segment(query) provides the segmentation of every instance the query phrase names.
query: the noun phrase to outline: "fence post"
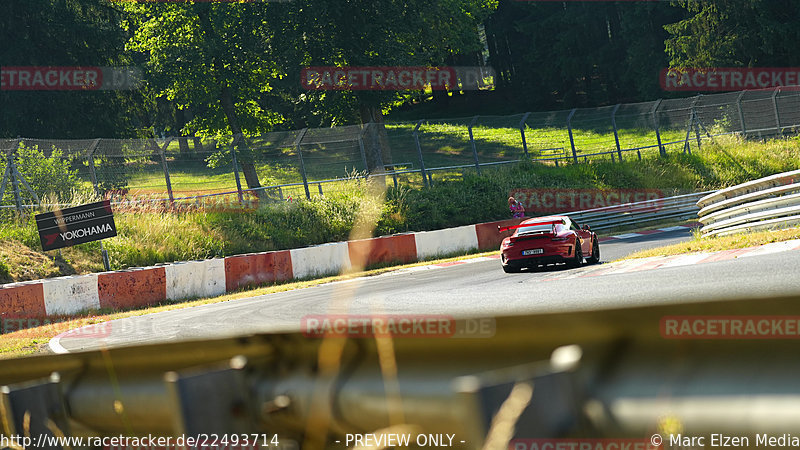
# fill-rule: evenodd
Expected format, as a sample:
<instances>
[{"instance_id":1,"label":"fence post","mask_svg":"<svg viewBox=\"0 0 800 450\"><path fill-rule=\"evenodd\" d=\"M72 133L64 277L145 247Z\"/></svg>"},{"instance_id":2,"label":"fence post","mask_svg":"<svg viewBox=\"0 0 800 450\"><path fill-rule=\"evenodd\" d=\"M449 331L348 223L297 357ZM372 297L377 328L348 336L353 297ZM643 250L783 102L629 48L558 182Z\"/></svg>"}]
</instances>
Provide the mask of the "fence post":
<instances>
[{"instance_id":1,"label":"fence post","mask_svg":"<svg viewBox=\"0 0 800 450\"><path fill-rule=\"evenodd\" d=\"M10 168L10 172L13 192L15 200L16 209L18 212L22 212L22 203L18 177L18 172L16 166L16 148L8 157L8 164Z\"/></svg>"},{"instance_id":2,"label":"fence post","mask_svg":"<svg viewBox=\"0 0 800 450\"><path fill-rule=\"evenodd\" d=\"M651 112L653 119L654 127L656 134L660 155L665 158L666 154L666 150L662 144L661 136L660 135L659 124L657 116L657 109L661 104L663 100L659 98L655 103L653 108Z\"/></svg>"},{"instance_id":3,"label":"fence post","mask_svg":"<svg viewBox=\"0 0 800 450\"><path fill-rule=\"evenodd\" d=\"M303 181L306 197L309 201L311 199L305 167L301 149L301 142L304 136L308 130L308 128L303 128L300 132L294 143L295 148L298 154L300 165L301 173Z\"/></svg>"},{"instance_id":4,"label":"fence post","mask_svg":"<svg viewBox=\"0 0 800 450\"><path fill-rule=\"evenodd\" d=\"M365 148L363 138L364 134L366 131L366 125L361 130L358 135L358 142L361 155L365 170L365 179L369 178L369 165L366 156Z\"/></svg>"},{"instance_id":5,"label":"fence post","mask_svg":"<svg viewBox=\"0 0 800 450\"><path fill-rule=\"evenodd\" d=\"M528 157L528 151L525 133L526 120L530 116L531 112L526 112L522 118L519 125L523 147L524 152L524 156Z\"/></svg>"},{"instance_id":6,"label":"fence post","mask_svg":"<svg viewBox=\"0 0 800 450\"><path fill-rule=\"evenodd\" d=\"M622 104L618 104L613 108L611 117L616 147L618 156L620 163L623 161L622 152L621 154L621 149L615 117L617 112L621 105ZM613 161L613 153L612 155L612 163Z\"/></svg>"},{"instance_id":7,"label":"fence post","mask_svg":"<svg viewBox=\"0 0 800 450\"><path fill-rule=\"evenodd\" d=\"M782 137L782 130L780 120L780 116L778 107L777 102L777 96L779 93L781 88L777 87L772 95L772 99L775 117L776 123L776 131L778 135Z\"/></svg>"},{"instance_id":8,"label":"fence post","mask_svg":"<svg viewBox=\"0 0 800 450\"><path fill-rule=\"evenodd\" d=\"M235 136L231 145L231 152L232 158L233 168L235 179L238 194L239 204L243 203L243 192L242 188L239 174L238 169L238 164L236 146L236 138Z\"/></svg>"},{"instance_id":9,"label":"fence post","mask_svg":"<svg viewBox=\"0 0 800 450\"><path fill-rule=\"evenodd\" d=\"M94 163L93 155L95 151L99 145L100 139L98 138L93 141L89 148L87 152L87 157L90 173L91 179L96 195L100 195L96 174L96 171Z\"/></svg>"},{"instance_id":10,"label":"fence post","mask_svg":"<svg viewBox=\"0 0 800 450\"><path fill-rule=\"evenodd\" d=\"M693 112L693 118L692 122L694 125L695 132L698 149L698 151L701 151L701 147L700 126L700 122L696 112L697 111ZM691 154L691 150L689 148L689 154Z\"/></svg>"},{"instance_id":11,"label":"fence post","mask_svg":"<svg viewBox=\"0 0 800 450\"><path fill-rule=\"evenodd\" d=\"M575 107L569 114L567 118L567 125L571 148L573 156L574 163L578 163L576 148L575 146L573 133L571 125L571 121L573 117L577 110Z\"/></svg>"},{"instance_id":12,"label":"fence post","mask_svg":"<svg viewBox=\"0 0 800 450\"><path fill-rule=\"evenodd\" d=\"M473 125L478 121L479 116L474 116L469 125L468 124L468 129L471 146L476 168L477 174L481 175L480 165L479 164L479 160L473 135Z\"/></svg>"},{"instance_id":13,"label":"fence post","mask_svg":"<svg viewBox=\"0 0 800 450\"><path fill-rule=\"evenodd\" d=\"M745 121L741 102L743 97L747 91L742 91L738 97L737 98L737 103L738 113L740 121L741 127L741 131L744 136L747 133L746 128Z\"/></svg>"},{"instance_id":14,"label":"fence post","mask_svg":"<svg viewBox=\"0 0 800 450\"><path fill-rule=\"evenodd\" d=\"M423 186L430 187L427 177L421 145L419 139L419 129L424 120L419 120L415 126L412 133L415 141L417 151L420 164L420 168L423 181Z\"/></svg>"},{"instance_id":15,"label":"fence post","mask_svg":"<svg viewBox=\"0 0 800 450\"><path fill-rule=\"evenodd\" d=\"M166 158L165 151L169 144L173 138L169 137L163 147L157 145L160 157L162 162L162 166L164 173L168 194L170 201L170 205L174 205L174 198L171 183L171 181Z\"/></svg>"}]
</instances>

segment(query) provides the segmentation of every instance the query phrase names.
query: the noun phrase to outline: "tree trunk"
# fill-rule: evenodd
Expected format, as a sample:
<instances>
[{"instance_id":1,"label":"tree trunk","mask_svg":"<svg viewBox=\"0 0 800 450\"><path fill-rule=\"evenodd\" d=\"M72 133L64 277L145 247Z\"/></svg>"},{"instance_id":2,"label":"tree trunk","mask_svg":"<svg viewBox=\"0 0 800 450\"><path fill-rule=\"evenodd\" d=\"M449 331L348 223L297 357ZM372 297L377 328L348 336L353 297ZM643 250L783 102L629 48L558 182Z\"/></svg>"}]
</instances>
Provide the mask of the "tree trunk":
<instances>
[{"instance_id":1,"label":"tree trunk","mask_svg":"<svg viewBox=\"0 0 800 450\"><path fill-rule=\"evenodd\" d=\"M369 169L371 173L374 170L382 170L386 168L393 168L393 164L390 144L387 132L384 125L382 113L379 107L362 103L359 106L359 111L362 124L375 123L370 129L365 144L368 151L367 158L370 166ZM380 160L377 156L380 155Z\"/></svg>"},{"instance_id":2,"label":"tree trunk","mask_svg":"<svg viewBox=\"0 0 800 450\"><path fill-rule=\"evenodd\" d=\"M220 99L223 111L234 136L233 145L237 151L239 164L245 177L248 189L253 189L261 187L257 172L255 167L252 153L247 146L235 111L234 104L230 90L228 86L223 85L220 95ZM260 195L261 191L255 191Z\"/></svg>"},{"instance_id":3,"label":"tree trunk","mask_svg":"<svg viewBox=\"0 0 800 450\"><path fill-rule=\"evenodd\" d=\"M204 150L201 137L195 136L193 137L194 151L197 154L202 154Z\"/></svg>"},{"instance_id":4,"label":"tree trunk","mask_svg":"<svg viewBox=\"0 0 800 450\"><path fill-rule=\"evenodd\" d=\"M188 159L190 151L188 140L188 137L179 137L178 139L180 156L185 159Z\"/></svg>"}]
</instances>

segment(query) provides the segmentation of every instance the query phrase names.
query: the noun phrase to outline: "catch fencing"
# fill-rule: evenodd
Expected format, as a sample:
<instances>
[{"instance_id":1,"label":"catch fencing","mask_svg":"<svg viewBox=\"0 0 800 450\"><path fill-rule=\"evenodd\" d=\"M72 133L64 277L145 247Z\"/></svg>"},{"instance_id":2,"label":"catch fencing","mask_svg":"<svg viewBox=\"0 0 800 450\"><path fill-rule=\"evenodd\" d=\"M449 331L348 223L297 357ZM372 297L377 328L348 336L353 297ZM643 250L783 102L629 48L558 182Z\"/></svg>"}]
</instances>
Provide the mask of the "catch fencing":
<instances>
[{"instance_id":1,"label":"catch fencing","mask_svg":"<svg viewBox=\"0 0 800 450\"><path fill-rule=\"evenodd\" d=\"M307 198L349 188L355 178L379 176L388 183L426 186L439 180L485 170L526 159L552 165L585 163L602 160L615 162L659 157L671 152L690 152L701 149L703 141L720 135L735 134L764 139L795 133L800 125L800 91L789 87L766 90L735 92L592 108L451 119L426 119L418 121L271 132L234 140L231 136L212 139L190 136L149 139L104 139L62 140L21 138L0 140L0 172L4 173L0 194L0 207L20 209L46 201L47 192L62 192L71 188L92 188L101 196L135 202L161 201L209 205L264 200L284 201L299 198ZM44 168L56 166L59 177L43 176Z\"/></svg>"}]
</instances>

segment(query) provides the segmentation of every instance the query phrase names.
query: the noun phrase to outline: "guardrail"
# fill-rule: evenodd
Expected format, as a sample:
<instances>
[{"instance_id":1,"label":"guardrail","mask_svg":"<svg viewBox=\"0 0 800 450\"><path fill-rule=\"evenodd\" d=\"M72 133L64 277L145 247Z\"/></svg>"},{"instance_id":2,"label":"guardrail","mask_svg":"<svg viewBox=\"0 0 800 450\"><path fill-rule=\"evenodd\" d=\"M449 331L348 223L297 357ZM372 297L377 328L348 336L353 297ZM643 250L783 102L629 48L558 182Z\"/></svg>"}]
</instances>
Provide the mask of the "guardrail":
<instances>
[{"instance_id":1,"label":"guardrail","mask_svg":"<svg viewBox=\"0 0 800 450\"><path fill-rule=\"evenodd\" d=\"M607 207L564 213L580 224L587 223L595 230L604 230L665 220L676 220L694 218L698 212L697 200L713 191L694 193L645 201L629 203Z\"/></svg>"},{"instance_id":2,"label":"guardrail","mask_svg":"<svg viewBox=\"0 0 800 450\"><path fill-rule=\"evenodd\" d=\"M800 224L800 170L773 175L721 190L705 196L697 201L697 205L700 209L698 215L703 226L701 233L706 236L724 236L737 233L764 230Z\"/></svg>"},{"instance_id":3,"label":"guardrail","mask_svg":"<svg viewBox=\"0 0 800 450\"><path fill-rule=\"evenodd\" d=\"M649 436L664 416L688 420L694 435L725 432L781 434L796 427L799 412L785 403L799 392L795 377L800 365L797 359L786 357L796 352L796 341L789 339L761 340L665 338L665 318L692 315L786 315L798 312L797 297L744 299L697 298L702 302L595 311L523 315L491 319L495 336L483 338L436 338L392 339L392 356L398 370L381 372L379 339L321 340L297 332L256 335L190 342L176 342L78 353L24 358L0 364L3 433L7 436L113 436L182 435L240 433L279 434L280 448L347 448L340 442L350 433L369 433L395 424L393 417L400 417L420 433L454 433L455 449L518 448L484 445L494 415L509 397L520 400L519 413L508 418L518 438L575 436L620 438ZM321 356L335 353L341 364L320 367ZM514 396L512 386L531 386L526 397Z\"/></svg>"}]
</instances>

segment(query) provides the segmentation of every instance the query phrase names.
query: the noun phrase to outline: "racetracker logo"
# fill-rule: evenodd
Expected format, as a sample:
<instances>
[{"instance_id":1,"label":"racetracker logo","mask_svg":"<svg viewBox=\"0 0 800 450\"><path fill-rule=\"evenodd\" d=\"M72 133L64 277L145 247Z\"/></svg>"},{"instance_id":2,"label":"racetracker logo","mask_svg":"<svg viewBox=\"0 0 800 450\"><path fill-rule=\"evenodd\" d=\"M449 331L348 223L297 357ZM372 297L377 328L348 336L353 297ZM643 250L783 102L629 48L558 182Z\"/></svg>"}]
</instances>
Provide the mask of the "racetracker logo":
<instances>
[{"instance_id":1,"label":"racetracker logo","mask_svg":"<svg viewBox=\"0 0 800 450\"><path fill-rule=\"evenodd\" d=\"M57 90L128 90L137 88L141 84L142 78L141 71L134 67L63 67L41 66L29 66L25 67L0 67L0 90L48 91Z\"/></svg>"},{"instance_id":2,"label":"racetracker logo","mask_svg":"<svg viewBox=\"0 0 800 450\"><path fill-rule=\"evenodd\" d=\"M666 339L800 339L800 316L664 316L660 322L660 328L661 336Z\"/></svg>"},{"instance_id":3,"label":"racetracker logo","mask_svg":"<svg viewBox=\"0 0 800 450\"><path fill-rule=\"evenodd\" d=\"M495 322L493 318L468 319L456 319L450 316L442 315L310 315L302 318L302 332L307 337L319 338L330 337L363 338L383 337L402 338L489 338L495 335Z\"/></svg>"},{"instance_id":4,"label":"racetracker logo","mask_svg":"<svg viewBox=\"0 0 800 450\"><path fill-rule=\"evenodd\" d=\"M95 319L89 318L76 318L69 316L61 316L57 315L44 317L38 317L22 315L3 315L0 319L0 333L4 334L15 333L15 337L39 337L44 333L65 330L68 328L61 325L64 322L71 322L69 326L71 330L69 333L71 338L103 338L110 335L112 326L111 322L95 323Z\"/></svg>"},{"instance_id":5,"label":"racetracker logo","mask_svg":"<svg viewBox=\"0 0 800 450\"><path fill-rule=\"evenodd\" d=\"M406 90L423 90L428 88L432 90L485 90L493 88L495 73L491 67L424 67L308 67L301 70L301 83L303 88L309 90L386 90L393 91Z\"/></svg>"},{"instance_id":6,"label":"racetracker logo","mask_svg":"<svg viewBox=\"0 0 800 450\"><path fill-rule=\"evenodd\" d=\"M659 210L662 206L659 200L664 197L663 192L655 189L630 190L626 189L612 190L582 189L515 189L510 192L510 196L514 198L522 204L526 212L541 213L560 213L576 211L582 211L600 208L630 204L628 209L639 212Z\"/></svg>"},{"instance_id":7,"label":"racetracker logo","mask_svg":"<svg viewBox=\"0 0 800 450\"><path fill-rule=\"evenodd\" d=\"M670 69L662 69L660 76L661 87L666 91L730 91L754 89L763 89L780 87L797 89L800 84L800 68L674 68Z\"/></svg>"}]
</instances>

